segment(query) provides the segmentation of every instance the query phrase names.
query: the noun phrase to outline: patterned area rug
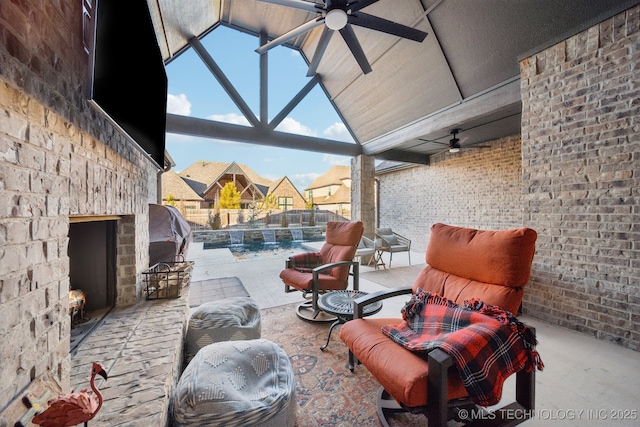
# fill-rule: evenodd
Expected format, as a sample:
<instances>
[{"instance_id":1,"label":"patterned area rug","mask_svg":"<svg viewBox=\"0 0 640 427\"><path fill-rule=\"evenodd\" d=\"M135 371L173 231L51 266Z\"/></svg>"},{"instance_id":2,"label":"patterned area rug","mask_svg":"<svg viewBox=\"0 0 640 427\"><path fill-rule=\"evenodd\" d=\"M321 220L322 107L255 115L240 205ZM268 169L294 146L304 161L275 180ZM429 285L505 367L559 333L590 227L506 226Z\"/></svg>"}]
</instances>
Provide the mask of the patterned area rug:
<instances>
[{"instance_id":1,"label":"patterned area rug","mask_svg":"<svg viewBox=\"0 0 640 427\"><path fill-rule=\"evenodd\" d=\"M295 314L295 303L261 310L262 320L262 337L272 341L285 350L291 360L295 373L298 408L296 423L297 427L324 426L380 426L376 412L376 401L379 384L364 366L357 366L352 374L347 367L348 351L346 346L338 337L339 327L334 328L328 348L321 352L320 347L325 344L331 323L312 323L301 320ZM403 415L392 421L391 426L426 426L427 419L420 415Z\"/></svg>"}]
</instances>

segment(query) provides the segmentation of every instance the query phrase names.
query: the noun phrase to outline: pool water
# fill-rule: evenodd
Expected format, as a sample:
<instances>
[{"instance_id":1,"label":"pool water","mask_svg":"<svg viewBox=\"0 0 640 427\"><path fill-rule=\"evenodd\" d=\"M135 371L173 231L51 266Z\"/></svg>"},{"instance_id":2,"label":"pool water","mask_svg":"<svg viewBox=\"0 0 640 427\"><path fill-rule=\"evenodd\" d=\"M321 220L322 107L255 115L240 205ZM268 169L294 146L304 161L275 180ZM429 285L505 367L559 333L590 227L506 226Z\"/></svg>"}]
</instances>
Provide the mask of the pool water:
<instances>
[{"instance_id":1,"label":"pool water","mask_svg":"<svg viewBox=\"0 0 640 427\"><path fill-rule=\"evenodd\" d=\"M228 248L232 253L236 259L243 259L278 255L283 256L289 255L293 253L306 251L302 248L302 244L312 240L305 240L304 242L288 240L283 240L275 243L253 242L246 242L241 245L234 245L210 243L204 243L203 249L213 249Z\"/></svg>"}]
</instances>

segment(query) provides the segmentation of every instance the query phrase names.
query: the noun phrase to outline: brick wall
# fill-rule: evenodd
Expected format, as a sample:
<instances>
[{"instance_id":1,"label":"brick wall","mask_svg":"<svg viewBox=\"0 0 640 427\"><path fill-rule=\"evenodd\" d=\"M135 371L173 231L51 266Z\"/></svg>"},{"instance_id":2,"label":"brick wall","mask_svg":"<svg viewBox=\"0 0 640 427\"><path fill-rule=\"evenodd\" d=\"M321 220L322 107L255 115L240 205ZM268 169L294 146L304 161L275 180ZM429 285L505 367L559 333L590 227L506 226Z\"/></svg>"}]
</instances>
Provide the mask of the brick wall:
<instances>
[{"instance_id":1,"label":"brick wall","mask_svg":"<svg viewBox=\"0 0 640 427\"><path fill-rule=\"evenodd\" d=\"M380 222L413 239L412 248L422 252L427 247L429 226L436 221L465 226L496 229L525 226L535 229L539 234L531 279L524 297L524 312L531 316L640 351L640 148L640 65L640 6L621 14L521 61L521 80L523 109L522 136L495 141L489 149L461 152L459 157L444 153L433 158L431 165L380 175Z\"/></svg>"},{"instance_id":2,"label":"brick wall","mask_svg":"<svg viewBox=\"0 0 640 427\"><path fill-rule=\"evenodd\" d=\"M525 312L557 324L640 351L640 134L638 130L640 123L640 8L636 7L521 61L523 159L523 185L526 214L525 223L540 232L533 277L525 299Z\"/></svg>"},{"instance_id":3,"label":"brick wall","mask_svg":"<svg viewBox=\"0 0 640 427\"><path fill-rule=\"evenodd\" d=\"M498 229L518 227L522 224L520 136L514 136L483 144L486 148L465 149L455 154L445 152L432 156L430 165L415 167L379 176L379 227L391 227L398 233L412 240L412 251L425 252L429 237L429 229L434 222L441 222L459 226Z\"/></svg>"},{"instance_id":4,"label":"brick wall","mask_svg":"<svg viewBox=\"0 0 640 427\"><path fill-rule=\"evenodd\" d=\"M291 197L293 200L293 206L288 209L298 210L302 210L306 208L306 201L301 195L292 183L288 179L284 179L275 189L272 190L272 194L274 198L276 203L278 202L278 197Z\"/></svg>"},{"instance_id":5,"label":"brick wall","mask_svg":"<svg viewBox=\"0 0 640 427\"><path fill-rule=\"evenodd\" d=\"M156 201L156 169L149 160L88 105L83 95L87 62L81 39L81 1L48 2L2 2L0 9L0 169L0 410L35 378L49 370L68 391L70 366L69 349L70 319L68 313L69 263L67 252L70 215L92 216L121 215L118 226L118 304L133 304L141 294L142 272L148 262L148 203Z\"/></svg>"}]
</instances>

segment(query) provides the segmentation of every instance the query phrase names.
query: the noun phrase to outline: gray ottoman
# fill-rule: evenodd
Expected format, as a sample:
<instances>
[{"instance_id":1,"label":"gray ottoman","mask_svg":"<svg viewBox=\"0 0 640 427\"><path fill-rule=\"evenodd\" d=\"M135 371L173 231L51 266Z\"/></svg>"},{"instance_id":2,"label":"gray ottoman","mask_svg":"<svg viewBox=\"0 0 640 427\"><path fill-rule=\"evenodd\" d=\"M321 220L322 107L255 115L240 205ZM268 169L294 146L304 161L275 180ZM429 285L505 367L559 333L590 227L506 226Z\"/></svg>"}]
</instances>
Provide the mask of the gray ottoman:
<instances>
[{"instance_id":1,"label":"gray ottoman","mask_svg":"<svg viewBox=\"0 0 640 427\"><path fill-rule=\"evenodd\" d=\"M297 406L295 398L295 383L292 366L286 353L273 342L262 339L220 342L202 348L191 361L180 378L172 399L175 426L248 426L275 427L294 426Z\"/></svg>"},{"instance_id":2,"label":"gray ottoman","mask_svg":"<svg viewBox=\"0 0 640 427\"><path fill-rule=\"evenodd\" d=\"M210 344L223 341L256 339L261 337L261 320L259 308L251 298L243 297L236 297L205 303L193 309L188 326L186 345L186 362L190 361L200 349Z\"/></svg>"}]
</instances>

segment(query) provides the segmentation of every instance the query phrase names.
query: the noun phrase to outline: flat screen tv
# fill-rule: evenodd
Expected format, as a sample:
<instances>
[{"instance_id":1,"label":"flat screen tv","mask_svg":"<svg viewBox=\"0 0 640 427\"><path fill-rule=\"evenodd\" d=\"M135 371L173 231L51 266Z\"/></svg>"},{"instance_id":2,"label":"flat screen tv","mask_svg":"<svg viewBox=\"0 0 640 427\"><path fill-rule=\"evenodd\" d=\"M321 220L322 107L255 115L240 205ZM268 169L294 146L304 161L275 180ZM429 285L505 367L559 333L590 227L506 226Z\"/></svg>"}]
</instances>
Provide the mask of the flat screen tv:
<instances>
[{"instance_id":1,"label":"flat screen tv","mask_svg":"<svg viewBox=\"0 0 640 427\"><path fill-rule=\"evenodd\" d=\"M167 76L146 0L115 1L111 0L83 0L85 25L94 33L88 33L85 27L85 46L90 56L89 84L88 93L91 104L95 107L123 131L162 168L164 164L167 88Z\"/></svg>"}]
</instances>

